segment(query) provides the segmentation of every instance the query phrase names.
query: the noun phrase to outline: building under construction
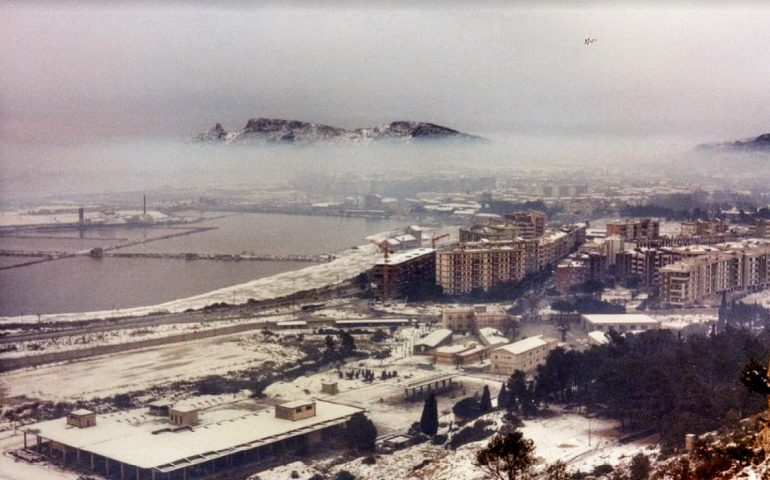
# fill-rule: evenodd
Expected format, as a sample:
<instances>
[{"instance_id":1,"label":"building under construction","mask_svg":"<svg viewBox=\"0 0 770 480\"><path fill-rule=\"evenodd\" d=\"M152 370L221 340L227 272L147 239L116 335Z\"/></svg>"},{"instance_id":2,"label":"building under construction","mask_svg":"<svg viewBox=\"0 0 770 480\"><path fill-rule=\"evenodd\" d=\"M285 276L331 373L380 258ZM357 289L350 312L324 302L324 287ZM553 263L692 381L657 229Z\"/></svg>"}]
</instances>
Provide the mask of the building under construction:
<instances>
[{"instance_id":1,"label":"building under construction","mask_svg":"<svg viewBox=\"0 0 770 480\"><path fill-rule=\"evenodd\" d=\"M381 301L405 297L410 290L416 285L435 284L436 255L434 248L419 248L413 250L392 254L387 254L381 259L377 261L372 271L372 288L375 298Z\"/></svg>"}]
</instances>

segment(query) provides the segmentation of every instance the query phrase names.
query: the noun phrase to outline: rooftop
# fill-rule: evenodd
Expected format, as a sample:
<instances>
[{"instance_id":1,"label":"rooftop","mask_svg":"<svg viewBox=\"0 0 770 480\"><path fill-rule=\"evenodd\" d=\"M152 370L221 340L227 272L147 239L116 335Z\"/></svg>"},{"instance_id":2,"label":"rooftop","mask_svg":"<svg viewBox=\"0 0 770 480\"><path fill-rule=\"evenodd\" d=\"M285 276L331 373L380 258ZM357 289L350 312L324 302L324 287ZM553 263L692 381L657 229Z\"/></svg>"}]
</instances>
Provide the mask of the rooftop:
<instances>
[{"instance_id":1,"label":"rooftop","mask_svg":"<svg viewBox=\"0 0 770 480\"><path fill-rule=\"evenodd\" d=\"M529 337L510 344L494 349L497 350L503 350L515 354L521 354L529 351L549 344L551 342L545 339L544 339L542 335L536 335L538 336Z\"/></svg>"},{"instance_id":2,"label":"rooftop","mask_svg":"<svg viewBox=\"0 0 770 480\"><path fill-rule=\"evenodd\" d=\"M96 413L92 411L87 409L77 409L75 410L70 412L70 415L81 416L91 415Z\"/></svg>"},{"instance_id":3,"label":"rooftop","mask_svg":"<svg viewBox=\"0 0 770 480\"><path fill-rule=\"evenodd\" d=\"M201 422L198 426L170 432L168 420L145 414L145 408L110 414L100 415L96 426L85 429L68 426L63 418L33 424L23 428L27 431L83 451L95 453L126 464L162 472L167 472L227 455L346 422L349 417L364 410L359 408L320 400L316 400L317 414L313 417L292 421L275 418L274 406L254 411L258 407L252 399L223 403L202 411Z\"/></svg>"},{"instance_id":4,"label":"rooftop","mask_svg":"<svg viewBox=\"0 0 770 480\"><path fill-rule=\"evenodd\" d=\"M432 332L417 342L417 345L424 345L430 348L436 347L443 341L447 338L453 334L452 330L448 329L439 329Z\"/></svg>"},{"instance_id":5,"label":"rooftop","mask_svg":"<svg viewBox=\"0 0 770 480\"><path fill-rule=\"evenodd\" d=\"M655 324L659 326L660 322L647 315L641 314L584 314L583 318L587 321L593 324Z\"/></svg>"},{"instance_id":6,"label":"rooftop","mask_svg":"<svg viewBox=\"0 0 770 480\"><path fill-rule=\"evenodd\" d=\"M389 255L386 263L384 257L376 261L375 265L382 265L386 264L393 265L413 260L433 253L436 251L431 248L419 248Z\"/></svg>"}]
</instances>

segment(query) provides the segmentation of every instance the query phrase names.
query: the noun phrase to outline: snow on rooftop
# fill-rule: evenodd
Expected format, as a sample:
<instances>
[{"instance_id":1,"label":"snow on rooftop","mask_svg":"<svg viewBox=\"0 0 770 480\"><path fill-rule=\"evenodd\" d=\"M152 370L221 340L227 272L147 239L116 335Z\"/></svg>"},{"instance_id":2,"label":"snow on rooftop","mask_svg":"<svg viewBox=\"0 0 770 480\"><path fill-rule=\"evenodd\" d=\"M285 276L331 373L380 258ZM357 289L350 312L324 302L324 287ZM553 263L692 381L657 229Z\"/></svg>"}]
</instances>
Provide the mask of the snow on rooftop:
<instances>
[{"instance_id":1,"label":"snow on rooftop","mask_svg":"<svg viewBox=\"0 0 770 480\"><path fill-rule=\"evenodd\" d=\"M315 402L311 400L295 400L289 402L283 403L278 406L291 409L293 408L297 408L312 404Z\"/></svg>"},{"instance_id":2,"label":"snow on rooftop","mask_svg":"<svg viewBox=\"0 0 770 480\"><path fill-rule=\"evenodd\" d=\"M546 345L551 342L545 340L541 334L523 339L513 343L498 348L495 350L503 350L515 354L521 354Z\"/></svg>"},{"instance_id":3,"label":"snow on rooftop","mask_svg":"<svg viewBox=\"0 0 770 480\"><path fill-rule=\"evenodd\" d=\"M408 261L427 255L431 254L435 252L435 250L431 248L418 248L416 249L410 250L389 255L387 262L382 258L377 261L375 265L392 264L390 265L397 264Z\"/></svg>"},{"instance_id":4,"label":"snow on rooftop","mask_svg":"<svg viewBox=\"0 0 770 480\"><path fill-rule=\"evenodd\" d=\"M606 333L601 331L592 331L587 334L592 341L598 345L607 344L609 340Z\"/></svg>"},{"instance_id":5,"label":"snow on rooftop","mask_svg":"<svg viewBox=\"0 0 770 480\"><path fill-rule=\"evenodd\" d=\"M658 325L661 323L648 315L640 314L584 314L583 317L587 322L594 324L654 324Z\"/></svg>"},{"instance_id":6,"label":"snow on rooftop","mask_svg":"<svg viewBox=\"0 0 770 480\"><path fill-rule=\"evenodd\" d=\"M479 337L484 345L493 347L510 343L510 341L498 330L494 328L490 327L487 327L479 329Z\"/></svg>"},{"instance_id":7,"label":"snow on rooftop","mask_svg":"<svg viewBox=\"0 0 770 480\"><path fill-rule=\"evenodd\" d=\"M445 354L459 354L466 351L477 348L478 344L474 342L465 344L461 344L449 345L436 348L433 352Z\"/></svg>"},{"instance_id":8,"label":"snow on rooftop","mask_svg":"<svg viewBox=\"0 0 770 480\"><path fill-rule=\"evenodd\" d=\"M448 337L452 335L452 329L441 329L435 330L419 341L418 340L417 345L424 345L430 348L434 348L438 345Z\"/></svg>"},{"instance_id":9,"label":"snow on rooftop","mask_svg":"<svg viewBox=\"0 0 770 480\"><path fill-rule=\"evenodd\" d=\"M316 416L293 421L276 418L273 407L253 412L253 402L245 401L218 407L227 410L225 414L213 412L210 416L217 417L215 423L207 422L208 410L203 411L200 426L176 431L163 431L171 425L163 419L157 417L150 419L143 414L143 409L137 409L120 414L100 415L96 426L84 429L69 426L63 418L37 423L24 427L26 431L83 451L95 453L123 463L146 469L156 468L162 471L171 471L189 464L196 457L206 461L240 449L244 450L347 421L349 417L364 409L341 404L316 400ZM220 454L213 452L234 449Z\"/></svg>"},{"instance_id":10,"label":"snow on rooftop","mask_svg":"<svg viewBox=\"0 0 770 480\"><path fill-rule=\"evenodd\" d=\"M90 410L86 409L77 409L75 410L70 412L70 415L80 416L84 416L94 414L94 412Z\"/></svg>"}]
</instances>

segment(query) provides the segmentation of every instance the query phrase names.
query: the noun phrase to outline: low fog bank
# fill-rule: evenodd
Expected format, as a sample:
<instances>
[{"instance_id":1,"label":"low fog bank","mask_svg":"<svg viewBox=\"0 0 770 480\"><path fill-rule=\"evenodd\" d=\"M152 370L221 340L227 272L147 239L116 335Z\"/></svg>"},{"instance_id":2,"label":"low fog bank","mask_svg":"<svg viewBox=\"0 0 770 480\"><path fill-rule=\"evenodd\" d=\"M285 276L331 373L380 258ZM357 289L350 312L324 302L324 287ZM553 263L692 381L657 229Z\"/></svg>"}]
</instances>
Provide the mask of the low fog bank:
<instances>
[{"instance_id":1,"label":"low fog bank","mask_svg":"<svg viewBox=\"0 0 770 480\"><path fill-rule=\"evenodd\" d=\"M595 170L598 177L605 173L633 175L634 171L675 176L690 174L695 165L702 174L732 166L736 172L750 175L769 161L766 155L757 157L718 155L696 150L695 146L711 139L656 136L628 136L583 134L501 134L479 132L493 141L487 143L451 144L419 143L404 145L375 144L332 146L325 145L309 146L276 145L250 146L192 144L174 140L126 140L97 143L59 145L26 143L22 144L5 143L1 145L0 197L6 199L58 195L119 192L168 188L211 188L229 186L264 187L271 186L312 184L317 178L332 176L363 176L384 178L431 174L450 175L499 174L523 170Z\"/></svg>"}]
</instances>

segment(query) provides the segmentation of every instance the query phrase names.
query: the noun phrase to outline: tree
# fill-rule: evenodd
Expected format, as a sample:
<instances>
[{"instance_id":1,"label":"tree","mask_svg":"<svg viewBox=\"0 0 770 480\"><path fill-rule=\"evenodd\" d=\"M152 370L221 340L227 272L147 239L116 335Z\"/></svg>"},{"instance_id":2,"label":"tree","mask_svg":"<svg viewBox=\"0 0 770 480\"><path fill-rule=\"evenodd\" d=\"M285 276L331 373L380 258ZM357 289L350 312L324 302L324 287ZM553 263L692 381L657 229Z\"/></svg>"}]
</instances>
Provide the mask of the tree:
<instances>
[{"instance_id":1,"label":"tree","mask_svg":"<svg viewBox=\"0 0 770 480\"><path fill-rule=\"evenodd\" d=\"M629 470L631 480L647 480L649 477L652 469L650 460L644 453L639 453L632 457Z\"/></svg>"},{"instance_id":2,"label":"tree","mask_svg":"<svg viewBox=\"0 0 770 480\"><path fill-rule=\"evenodd\" d=\"M505 435L497 435L491 439L487 446L476 453L476 465L492 477L499 480L513 480L525 478L530 472L535 461L534 454L534 446L532 440L524 439L521 432L516 431Z\"/></svg>"},{"instance_id":3,"label":"tree","mask_svg":"<svg viewBox=\"0 0 770 480\"><path fill-rule=\"evenodd\" d=\"M348 356L352 354L356 351L355 339L348 331L340 330L338 334L340 338L341 344L340 350L343 357Z\"/></svg>"},{"instance_id":4,"label":"tree","mask_svg":"<svg viewBox=\"0 0 770 480\"><path fill-rule=\"evenodd\" d=\"M520 325L518 321L510 317L506 317L503 323L502 328L502 332L504 336L510 339L514 339L518 337L520 332Z\"/></svg>"},{"instance_id":5,"label":"tree","mask_svg":"<svg viewBox=\"0 0 770 480\"><path fill-rule=\"evenodd\" d=\"M570 480L573 476L568 472L566 464L560 460L558 460L555 462L547 465L544 472L545 477L543 478L546 480Z\"/></svg>"},{"instance_id":6,"label":"tree","mask_svg":"<svg viewBox=\"0 0 770 480\"><path fill-rule=\"evenodd\" d=\"M500 391L497 398L497 402L498 408L507 408L510 401L510 396L505 383L501 385Z\"/></svg>"},{"instance_id":7,"label":"tree","mask_svg":"<svg viewBox=\"0 0 770 480\"><path fill-rule=\"evenodd\" d=\"M347 427L348 432L346 440L349 447L363 452L371 452L375 450L375 442L378 434L375 424L363 414L359 412L353 415L349 421Z\"/></svg>"},{"instance_id":8,"label":"tree","mask_svg":"<svg viewBox=\"0 0 770 480\"><path fill-rule=\"evenodd\" d=\"M331 335L327 335L325 338L326 351L330 354L334 352L335 350L335 343L334 339Z\"/></svg>"},{"instance_id":9,"label":"tree","mask_svg":"<svg viewBox=\"0 0 770 480\"><path fill-rule=\"evenodd\" d=\"M478 417L482 413L480 409L478 400L473 397L468 397L460 400L451 408L455 416L465 419L472 419Z\"/></svg>"},{"instance_id":10,"label":"tree","mask_svg":"<svg viewBox=\"0 0 770 480\"><path fill-rule=\"evenodd\" d=\"M427 435L436 435L438 428L438 416L437 403L435 394L430 394L426 399L424 405L420 421L420 430Z\"/></svg>"},{"instance_id":11,"label":"tree","mask_svg":"<svg viewBox=\"0 0 770 480\"><path fill-rule=\"evenodd\" d=\"M482 394L480 402L479 407L482 412L487 412L492 409L491 398L489 388L487 385L485 385Z\"/></svg>"},{"instance_id":12,"label":"tree","mask_svg":"<svg viewBox=\"0 0 770 480\"><path fill-rule=\"evenodd\" d=\"M537 412L537 403L534 390L534 385L526 379L526 374L520 370L516 370L509 379L508 384L510 399L508 406L508 411L526 416L534 416Z\"/></svg>"}]
</instances>

